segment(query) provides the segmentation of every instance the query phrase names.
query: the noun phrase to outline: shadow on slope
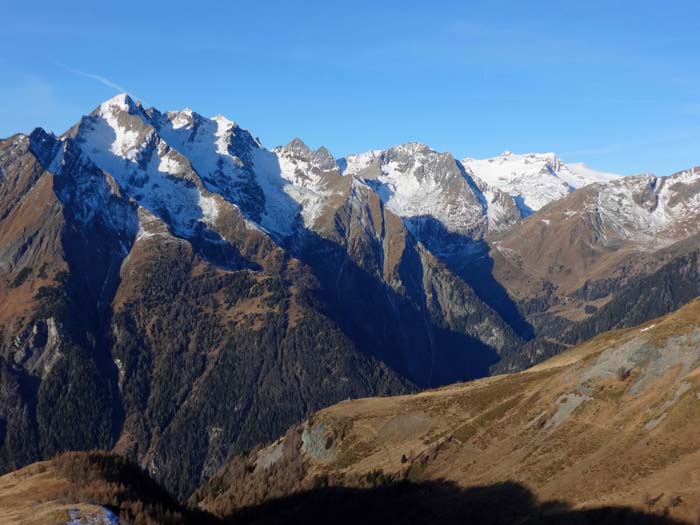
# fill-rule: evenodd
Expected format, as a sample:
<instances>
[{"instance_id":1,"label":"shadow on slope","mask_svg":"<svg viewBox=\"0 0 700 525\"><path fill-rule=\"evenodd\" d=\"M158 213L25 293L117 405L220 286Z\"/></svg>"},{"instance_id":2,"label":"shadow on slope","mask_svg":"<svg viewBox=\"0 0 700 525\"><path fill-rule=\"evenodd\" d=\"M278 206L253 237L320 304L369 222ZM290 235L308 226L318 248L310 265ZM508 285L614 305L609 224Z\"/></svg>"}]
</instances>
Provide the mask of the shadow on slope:
<instances>
[{"instance_id":1,"label":"shadow on slope","mask_svg":"<svg viewBox=\"0 0 700 525\"><path fill-rule=\"evenodd\" d=\"M327 239L310 230L305 230L304 247L297 256L311 268L321 284L316 309L334 320L345 334L362 351L377 358L421 388L432 387L483 377L489 374L489 367L498 361L497 351L468 332L473 328L466 323L482 321L481 315L463 319L460 327L452 327L428 308L423 279L423 267L414 245L408 244L399 271L405 293L400 294L382 280L377 269L374 274L353 260L343 246ZM372 266L367 261L381 256L382 246L373 246L365 261L365 265Z\"/></svg>"},{"instance_id":2,"label":"shadow on slope","mask_svg":"<svg viewBox=\"0 0 700 525\"><path fill-rule=\"evenodd\" d=\"M186 508L176 500L141 468L129 460L113 454L99 451L87 452L67 452L51 460L59 474L70 482L70 487L61 494L61 499L72 502L84 502L104 506L120 517L120 522L137 524L182 525L205 523L212 525L220 523L216 518L203 512Z\"/></svg>"},{"instance_id":3,"label":"shadow on slope","mask_svg":"<svg viewBox=\"0 0 700 525\"><path fill-rule=\"evenodd\" d=\"M298 523L368 524L430 524L434 525L479 524L511 524L532 525L536 524L599 525L634 525L679 524L685 523L671 518L626 507L603 507L587 509L574 509L559 501L539 502L530 490L516 482L506 482L489 486L462 488L449 481L413 483L405 481L398 483L364 489L337 487L319 488L237 511L226 518L226 522L235 524L278 525Z\"/></svg>"},{"instance_id":4,"label":"shadow on slope","mask_svg":"<svg viewBox=\"0 0 700 525\"><path fill-rule=\"evenodd\" d=\"M534 337L534 329L521 313L518 307L506 290L493 276L494 261L489 255L488 245L483 241L478 241L457 233L448 231L443 224L431 217L421 216L410 219L411 231L433 254L451 270L473 288L479 298L492 309L522 338L526 341Z\"/></svg>"},{"instance_id":5,"label":"shadow on slope","mask_svg":"<svg viewBox=\"0 0 700 525\"><path fill-rule=\"evenodd\" d=\"M650 275L643 275L633 278L620 289L613 298L590 317L569 328L562 336L562 342L569 344L575 344L608 330L635 326L678 309L700 295L700 251L695 249L675 258ZM691 246L699 240L693 238Z\"/></svg>"}]
</instances>

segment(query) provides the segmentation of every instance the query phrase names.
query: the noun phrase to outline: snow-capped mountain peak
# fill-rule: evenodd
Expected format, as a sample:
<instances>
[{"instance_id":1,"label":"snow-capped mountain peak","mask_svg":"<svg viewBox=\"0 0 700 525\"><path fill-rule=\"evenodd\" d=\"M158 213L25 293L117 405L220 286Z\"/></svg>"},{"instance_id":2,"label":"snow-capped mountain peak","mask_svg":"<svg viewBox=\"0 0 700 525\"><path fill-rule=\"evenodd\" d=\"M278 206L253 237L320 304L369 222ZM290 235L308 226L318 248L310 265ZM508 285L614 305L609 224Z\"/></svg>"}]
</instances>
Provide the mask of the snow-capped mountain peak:
<instances>
[{"instance_id":1,"label":"snow-capped mountain peak","mask_svg":"<svg viewBox=\"0 0 700 525\"><path fill-rule=\"evenodd\" d=\"M99 113L119 111L125 111L129 112L134 110L140 104L136 102L126 93L121 93L109 99L101 104L98 109Z\"/></svg>"},{"instance_id":2,"label":"snow-capped mountain peak","mask_svg":"<svg viewBox=\"0 0 700 525\"><path fill-rule=\"evenodd\" d=\"M375 190L389 209L406 220L409 227L415 232L424 228L426 221L437 221L446 231L478 238L490 228L496 229L519 218L502 210L489 212L490 207L504 205L500 199L485 195L468 172L451 154L436 152L424 144L412 142L384 150L377 150L347 157L340 162L344 167L343 175L359 177ZM506 221L499 225L500 220Z\"/></svg>"},{"instance_id":3,"label":"snow-capped mountain peak","mask_svg":"<svg viewBox=\"0 0 700 525\"><path fill-rule=\"evenodd\" d=\"M577 189L596 182L606 182L620 178L620 175L596 171L581 163L567 164L553 153L514 154L508 150L500 155L492 158L483 159L465 158L462 162L474 175L490 186L501 190L509 194L516 200L524 215L532 213L550 202L557 200Z\"/></svg>"},{"instance_id":4,"label":"snow-capped mountain peak","mask_svg":"<svg viewBox=\"0 0 700 525\"><path fill-rule=\"evenodd\" d=\"M547 203L591 182L614 179L615 175L598 173L581 165L566 165L553 153L518 155L508 151L492 159L458 161L450 153L435 151L424 143L412 142L337 159L324 147L312 149L297 137L284 146L268 150L250 133L222 115L205 117L188 108L177 111L161 112L153 108L146 109L126 94L120 94L103 103L70 132L83 154L113 179L123 193L164 222L176 233L189 236L201 229L213 227L222 206L236 207L249 224L270 233L278 241L296 234L300 225L312 229L331 203L335 205L346 196L353 180L357 180L377 194L388 210L402 218L409 229L421 240L443 233L456 234L467 239L481 239L488 231L500 231Z\"/></svg>"}]
</instances>

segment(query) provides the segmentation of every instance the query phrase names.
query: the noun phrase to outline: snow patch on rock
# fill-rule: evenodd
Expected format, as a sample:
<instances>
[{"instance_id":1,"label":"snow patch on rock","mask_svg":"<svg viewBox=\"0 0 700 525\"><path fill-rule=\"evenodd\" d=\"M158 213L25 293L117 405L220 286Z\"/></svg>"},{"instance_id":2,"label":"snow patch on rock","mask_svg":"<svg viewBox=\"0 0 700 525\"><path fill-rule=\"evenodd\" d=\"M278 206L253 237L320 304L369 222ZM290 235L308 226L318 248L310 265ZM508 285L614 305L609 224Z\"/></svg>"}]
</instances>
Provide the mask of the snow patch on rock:
<instances>
[{"instance_id":1,"label":"snow patch on rock","mask_svg":"<svg viewBox=\"0 0 700 525\"><path fill-rule=\"evenodd\" d=\"M78 509L69 509L69 520L65 525L119 525L120 521L118 516L105 507L100 507L100 510L96 512L85 512Z\"/></svg>"},{"instance_id":2,"label":"snow patch on rock","mask_svg":"<svg viewBox=\"0 0 700 525\"><path fill-rule=\"evenodd\" d=\"M551 202L564 197L576 189L598 182L607 182L618 179L620 175L596 171L581 163L573 164L565 164L553 153L514 154L505 152L499 156L485 159L465 158L462 162L479 178L491 186L507 193L520 202L525 216Z\"/></svg>"},{"instance_id":3,"label":"snow patch on rock","mask_svg":"<svg viewBox=\"0 0 700 525\"><path fill-rule=\"evenodd\" d=\"M489 198L483 195L468 172L449 153L439 153L420 143L408 143L386 150L369 152L346 157L343 161L345 176L353 175L362 179L375 191L390 210L404 219L434 219L444 226L447 231L477 237L484 233L489 224L488 211ZM415 221L408 220L406 225L410 228ZM493 212L492 219L497 219L497 212Z\"/></svg>"}]
</instances>

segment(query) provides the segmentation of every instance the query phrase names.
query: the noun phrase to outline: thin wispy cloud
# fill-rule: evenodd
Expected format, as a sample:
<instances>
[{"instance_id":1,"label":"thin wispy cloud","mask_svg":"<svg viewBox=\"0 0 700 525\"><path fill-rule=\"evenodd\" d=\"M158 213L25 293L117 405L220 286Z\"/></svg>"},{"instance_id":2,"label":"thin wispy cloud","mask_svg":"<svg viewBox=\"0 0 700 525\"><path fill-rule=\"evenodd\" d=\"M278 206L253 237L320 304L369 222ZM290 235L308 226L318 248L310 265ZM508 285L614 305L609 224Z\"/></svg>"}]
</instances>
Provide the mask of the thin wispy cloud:
<instances>
[{"instance_id":1,"label":"thin wispy cloud","mask_svg":"<svg viewBox=\"0 0 700 525\"><path fill-rule=\"evenodd\" d=\"M75 75L94 80L120 93L128 93L133 96L131 92L123 86L101 75L79 70L68 66L59 62L54 62L55 65Z\"/></svg>"}]
</instances>

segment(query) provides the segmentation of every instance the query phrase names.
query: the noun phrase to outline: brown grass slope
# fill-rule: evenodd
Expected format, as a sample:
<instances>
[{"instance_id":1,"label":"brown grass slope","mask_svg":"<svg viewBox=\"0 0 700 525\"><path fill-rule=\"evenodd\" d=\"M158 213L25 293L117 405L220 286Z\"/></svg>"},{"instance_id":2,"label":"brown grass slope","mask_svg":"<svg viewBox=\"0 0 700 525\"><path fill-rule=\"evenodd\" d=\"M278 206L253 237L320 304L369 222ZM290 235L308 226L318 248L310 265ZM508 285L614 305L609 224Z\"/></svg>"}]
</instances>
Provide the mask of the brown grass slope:
<instances>
[{"instance_id":1,"label":"brown grass slope","mask_svg":"<svg viewBox=\"0 0 700 525\"><path fill-rule=\"evenodd\" d=\"M490 236L489 245L494 277L523 308L527 318L540 330L551 323L551 314L573 322L582 320L617 296L622 288L638 277L648 275L674 260L698 249L697 208L684 205L693 201L698 191L697 185L685 181L686 174L696 173L697 167L665 178L642 175L625 178L610 184L593 184L551 203L507 230ZM630 221L628 208L635 207L643 216L657 208L664 192L672 195L667 204L674 218L662 226L654 226L654 231L642 220ZM619 191L626 188L620 209L611 206L605 197Z\"/></svg>"},{"instance_id":2,"label":"brown grass slope","mask_svg":"<svg viewBox=\"0 0 700 525\"><path fill-rule=\"evenodd\" d=\"M271 445L234 459L193 496L192 502L221 515L252 505L319 487L370 487L403 480L422 484L442 480L463 488L495 485L505 482L517 483L541 501L558 501L577 509L621 505L695 523L700 513L700 350L700 299L677 311L637 327L605 333L525 372L482 379L409 396L361 399L341 403L319 412Z\"/></svg>"}]
</instances>

